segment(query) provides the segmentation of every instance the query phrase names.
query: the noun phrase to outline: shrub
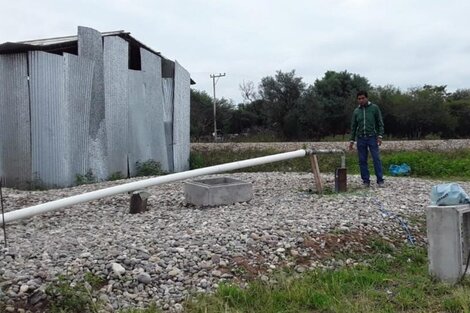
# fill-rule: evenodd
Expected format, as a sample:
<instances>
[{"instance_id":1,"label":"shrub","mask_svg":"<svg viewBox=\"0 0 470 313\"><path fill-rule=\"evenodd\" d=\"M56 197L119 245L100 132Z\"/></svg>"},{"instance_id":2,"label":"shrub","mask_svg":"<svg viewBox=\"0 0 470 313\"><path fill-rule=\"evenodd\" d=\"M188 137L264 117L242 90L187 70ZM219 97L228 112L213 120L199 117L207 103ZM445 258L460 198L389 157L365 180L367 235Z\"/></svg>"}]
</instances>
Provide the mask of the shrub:
<instances>
[{"instance_id":1,"label":"shrub","mask_svg":"<svg viewBox=\"0 0 470 313\"><path fill-rule=\"evenodd\" d=\"M191 152L190 155L189 161L190 165L190 169L195 169L205 167L203 155L200 153L195 152Z\"/></svg>"},{"instance_id":2,"label":"shrub","mask_svg":"<svg viewBox=\"0 0 470 313\"><path fill-rule=\"evenodd\" d=\"M90 184L98 182L97 181L97 180L93 173L91 169L89 169L85 175L83 175L77 174L76 177L75 181L76 185Z\"/></svg>"},{"instance_id":3,"label":"shrub","mask_svg":"<svg viewBox=\"0 0 470 313\"><path fill-rule=\"evenodd\" d=\"M113 181L123 179L125 178L123 174L121 173L123 172L118 171L113 173L108 177L108 181Z\"/></svg>"},{"instance_id":4,"label":"shrub","mask_svg":"<svg viewBox=\"0 0 470 313\"><path fill-rule=\"evenodd\" d=\"M152 176L161 175L165 174L161 167L160 163L154 160L151 159L141 163L141 162L137 161L136 164L136 176Z\"/></svg>"}]
</instances>

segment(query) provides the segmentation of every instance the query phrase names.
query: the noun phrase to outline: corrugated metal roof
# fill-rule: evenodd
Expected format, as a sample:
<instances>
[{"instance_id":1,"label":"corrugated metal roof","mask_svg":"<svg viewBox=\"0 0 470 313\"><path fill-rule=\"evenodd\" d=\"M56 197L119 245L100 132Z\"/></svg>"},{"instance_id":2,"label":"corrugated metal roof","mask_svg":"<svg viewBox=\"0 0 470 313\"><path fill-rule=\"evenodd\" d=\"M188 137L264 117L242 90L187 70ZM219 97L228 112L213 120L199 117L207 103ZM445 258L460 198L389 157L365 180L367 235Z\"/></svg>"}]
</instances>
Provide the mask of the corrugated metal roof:
<instances>
[{"instance_id":1,"label":"corrugated metal roof","mask_svg":"<svg viewBox=\"0 0 470 313\"><path fill-rule=\"evenodd\" d=\"M16 53L29 51L34 50L41 50L46 51L50 48L75 46L78 40L78 35L71 36L67 36L50 38L31 40L16 42L7 42L0 44L0 54L7 53ZM104 32L101 33L102 37L118 36L147 50L164 58L161 53L154 50L147 46L130 35L130 33L123 30L118 31Z\"/></svg>"},{"instance_id":2,"label":"corrugated metal roof","mask_svg":"<svg viewBox=\"0 0 470 313\"><path fill-rule=\"evenodd\" d=\"M51 38L41 39L30 40L17 42L15 43L28 45L41 46L54 45L64 43L77 41L78 40L78 36L76 35L72 35L74 36L67 36ZM125 30L118 30L120 31L104 32L100 33L103 37L108 36L114 36L123 34L126 35L131 34L128 32L123 31Z\"/></svg>"}]
</instances>

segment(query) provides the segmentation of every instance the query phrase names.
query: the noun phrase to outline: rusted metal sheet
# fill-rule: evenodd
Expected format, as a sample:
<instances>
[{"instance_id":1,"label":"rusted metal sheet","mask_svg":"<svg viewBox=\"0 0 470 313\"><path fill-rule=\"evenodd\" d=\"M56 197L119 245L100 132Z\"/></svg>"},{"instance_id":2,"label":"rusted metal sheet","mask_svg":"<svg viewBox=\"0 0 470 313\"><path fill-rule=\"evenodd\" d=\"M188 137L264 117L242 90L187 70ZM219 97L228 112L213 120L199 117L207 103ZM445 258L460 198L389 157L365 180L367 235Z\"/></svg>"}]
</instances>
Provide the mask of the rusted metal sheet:
<instances>
[{"instance_id":1,"label":"rusted metal sheet","mask_svg":"<svg viewBox=\"0 0 470 313\"><path fill-rule=\"evenodd\" d=\"M27 53L20 54L0 55L0 141L1 145L0 160L0 174L3 179L3 185L9 187L28 188L32 179L31 156L31 127L29 109L28 75L27 60Z\"/></svg>"}]
</instances>

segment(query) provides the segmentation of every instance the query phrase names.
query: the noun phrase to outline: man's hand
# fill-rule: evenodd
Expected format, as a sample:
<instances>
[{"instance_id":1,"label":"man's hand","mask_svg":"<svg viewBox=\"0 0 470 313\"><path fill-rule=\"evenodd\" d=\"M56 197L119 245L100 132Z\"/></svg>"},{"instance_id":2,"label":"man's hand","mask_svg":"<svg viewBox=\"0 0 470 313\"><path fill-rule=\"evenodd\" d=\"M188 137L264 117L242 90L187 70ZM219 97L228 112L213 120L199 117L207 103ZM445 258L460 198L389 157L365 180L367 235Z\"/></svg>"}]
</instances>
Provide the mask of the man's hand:
<instances>
[{"instance_id":1,"label":"man's hand","mask_svg":"<svg viewBox=\"0 0 470 313\"><path fill-rule=\"evenodd\" d=\"M349 150L353 150L354 144L354 142L350 142L349 146Z\"/></svg>"},{"instance_id":2,"label":"man's hand","mask_svg":"<svg viewBox=\"0 0 470 313\"><path fill-rule=\"evenodd\" d=\"M378 137L377 140L378 147L379 146L381 146L382 142L382 138Z\"/></svg>"}]
</instances>

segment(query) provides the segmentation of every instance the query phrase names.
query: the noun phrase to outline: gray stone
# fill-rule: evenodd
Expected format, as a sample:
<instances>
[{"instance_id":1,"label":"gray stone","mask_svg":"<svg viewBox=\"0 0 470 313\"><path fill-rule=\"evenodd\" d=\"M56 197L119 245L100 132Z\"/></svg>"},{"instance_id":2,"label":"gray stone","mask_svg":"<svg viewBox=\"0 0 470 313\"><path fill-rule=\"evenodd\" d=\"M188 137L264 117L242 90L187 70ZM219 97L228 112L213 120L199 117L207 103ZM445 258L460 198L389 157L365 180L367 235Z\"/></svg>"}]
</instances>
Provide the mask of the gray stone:
<instances>
[{"instance_id":1,"label":"gray stone","mask_svg":"<svg viewBox=\"0 0 470 313\"><path fill-rule=\"evenodd\" d=\"M112 263L112 269L115 275L119 276L123 275L126 271L124 267L118 263Z\"/></svg>"},{"instance_id":2,"label":"gray stone","mask_svg":"<svg viewBox=\"0 0 470 313\"><path fill-rule=\"evenodd\" d=\"M137 278L138 281L144 284L149 284L152 280L150 275L144 272L143 272L139 274Z\"/></svg>"}]
</instances>

